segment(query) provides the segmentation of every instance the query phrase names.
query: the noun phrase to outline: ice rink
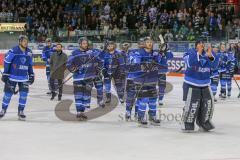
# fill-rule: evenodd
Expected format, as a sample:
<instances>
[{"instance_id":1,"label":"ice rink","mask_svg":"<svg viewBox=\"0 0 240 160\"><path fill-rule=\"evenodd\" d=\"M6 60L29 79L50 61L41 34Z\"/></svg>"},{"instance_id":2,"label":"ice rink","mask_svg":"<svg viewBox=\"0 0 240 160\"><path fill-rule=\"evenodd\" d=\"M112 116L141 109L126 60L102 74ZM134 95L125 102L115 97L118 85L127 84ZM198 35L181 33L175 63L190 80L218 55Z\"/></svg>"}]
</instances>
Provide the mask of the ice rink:
<instances>
[{"instance_id":1,"label":"ice rink","mask_svg":"<svg viewBox=\"0 0 240 160\"><path fill-rule=\"evenodd\" d=\"M213 132L205 133L196 131L195 133L182 133L179 118L184 104L182 101L182 83L183 79L179 77L168 77L168 81L173 85L173 90L166 95L164 106L160 109L163 116L161 126L150 126L147 128L138 127L135 122L124 122L119 118L119 114L124 113L124 107L120 104L111 112L99 118L85 122L67 121L63 121L58 118L55 113L55 107L58 102L57 100L50 101L50 97L46 95L47 89L47 85L45 75L45 71L40 69L35 69L36 79L34 84L30 88L30 92L25 113L28 119L24 122L18 121L17 114L18 96L14 96L5 117L0 122L0 160L97 160L194 160L240 160L240 99L236 98L239 92L235 83L233 81L233 86L232 97L224 101L219 99L215 106L215 111L213 119L216 128ZM63 99L73 99L73 95L63 95ZM0 82L1 90L0 96L2 101L3 82ZM71 105L71 112L75 114L75 106ZM94 106L95 99L91 102Z\"/></svg>"}]
</instances>

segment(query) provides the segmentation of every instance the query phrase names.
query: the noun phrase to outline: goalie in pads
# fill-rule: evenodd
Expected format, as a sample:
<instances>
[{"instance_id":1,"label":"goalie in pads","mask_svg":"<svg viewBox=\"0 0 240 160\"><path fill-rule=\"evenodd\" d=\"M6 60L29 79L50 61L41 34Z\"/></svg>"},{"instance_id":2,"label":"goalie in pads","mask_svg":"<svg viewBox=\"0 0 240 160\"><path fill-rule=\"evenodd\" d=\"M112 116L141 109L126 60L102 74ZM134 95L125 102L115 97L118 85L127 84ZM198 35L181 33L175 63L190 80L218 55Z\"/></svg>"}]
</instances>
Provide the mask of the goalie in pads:
<instances>
[{"instance_id":1,"label":"goalie in pads","mask_svg":"<svg viewBox=\"0 0 240 160\"><path fill-rule=\"evenodd\" d=\"M215 54L210 46L206 53L204 50L204 43L201 41L197 41L195 44L195 48L188 50L188 52L184 54L184 60L187 66L185 73L184 81L183 86L183 99L185 102L185 106L183 110L183 114L182 118L183 128L181 128L185 131L194 131L195 121L200 128L207 131L214 129L214 126L211 121L213 113L213 103L214 105L212 93L209 86L210 84L210 70L216 68L219 62L215 58Z\"/></svg>"}]
</instances>

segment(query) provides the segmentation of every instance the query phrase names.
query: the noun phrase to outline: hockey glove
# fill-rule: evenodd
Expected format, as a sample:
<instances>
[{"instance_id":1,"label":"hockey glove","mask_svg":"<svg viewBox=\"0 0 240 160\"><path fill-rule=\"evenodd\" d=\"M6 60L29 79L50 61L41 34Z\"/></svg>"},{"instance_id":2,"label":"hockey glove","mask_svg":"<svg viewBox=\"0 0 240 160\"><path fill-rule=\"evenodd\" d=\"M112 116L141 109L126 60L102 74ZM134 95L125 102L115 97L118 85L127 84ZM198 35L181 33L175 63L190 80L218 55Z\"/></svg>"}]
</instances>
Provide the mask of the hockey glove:
<instances>
[{"instance_id":1,"label":"hockey glove","mask_svg":"<svg viewBox=\"0 0 240 160\"><path fill-rule=\"evenodd\" d=\"M34 82L35 78L34 74L31 74L29 77L29 81L28 81L31 86Z\"/></svg>"},{"instance_id":2,"label":"hockey glove","mask_svg":"<svg viewBox=\"0 0 240 160\"><path fill-rule=\"evenodd\" d=\"M5 73L3 73L2 76L1 80L5 83L7 83L9 80L9 75Z\"/></svg>"},{"instance_id":3,"label":"hockey glove","mask_svg":"<svg viewBox=\"0 0 240 160\"><path fill-rule=\"evenodd\" d=\"M68 70L72 73L78 72L79 70L79 68L74 66L70 67L68 67Z\"/></svg>"}]
</instances>

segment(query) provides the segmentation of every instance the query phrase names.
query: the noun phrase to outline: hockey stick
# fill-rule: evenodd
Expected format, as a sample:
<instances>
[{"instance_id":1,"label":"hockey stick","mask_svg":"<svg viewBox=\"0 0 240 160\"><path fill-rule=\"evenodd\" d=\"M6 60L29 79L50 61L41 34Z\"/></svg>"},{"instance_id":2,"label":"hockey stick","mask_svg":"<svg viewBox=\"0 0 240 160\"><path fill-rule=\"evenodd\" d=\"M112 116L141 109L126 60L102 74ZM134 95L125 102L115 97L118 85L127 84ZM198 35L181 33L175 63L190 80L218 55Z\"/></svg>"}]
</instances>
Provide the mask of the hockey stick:
<instances>
[{"instance_id":1,"label":"hockey stick","mask_svg":"<svg viewBox=\"0 0 240 160\"><path fill-rule=\"evenodd\" d=\"M61 88L62 86L63 88L63 85L67 83L67 82L73 78L73 73L71 76L62 83L60 85L59 84L57 88L52 91L54 92ZM94 56L83 65L89 64L93 59L94 59L98 57L99 55L95 56ZM75 69L77 70L81 69L79 68ZM65 64L64 62L63 66ZM60 65L60 67L61 67L61 66Z\"/></svg>"},{"instance_id":2,"label":"hockey stick","mask_svg":"<svg viewBox=\"0 0 240 160\"><path fill-rule=\"evenodd\" d=\"M9 90L10 88L10 90L14 95L18 93L20 91L18 90L14 90L10 85L8 80L5 84L8 88ZM3 76L3 72L0 70L1 75Z\"/></svg>"}]
</instances>

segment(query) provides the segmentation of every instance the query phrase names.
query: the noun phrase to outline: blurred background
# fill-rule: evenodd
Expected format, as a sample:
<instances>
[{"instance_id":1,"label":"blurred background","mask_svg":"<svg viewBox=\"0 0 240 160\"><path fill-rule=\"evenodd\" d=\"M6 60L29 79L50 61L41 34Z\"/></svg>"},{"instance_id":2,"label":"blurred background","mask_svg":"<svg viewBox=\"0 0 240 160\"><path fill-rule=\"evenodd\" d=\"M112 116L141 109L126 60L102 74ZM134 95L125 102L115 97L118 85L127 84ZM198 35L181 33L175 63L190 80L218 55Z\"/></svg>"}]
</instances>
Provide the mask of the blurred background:
<instances>
[{"instance_id":1,"label":"blurred background","mask_svg":"<svg viewBox=\"0 0 240 160\"><path fill-rule=\"evenodd\" d=\"M240 59L240 0L40 0L0 0L0 49L8 49L16 44L17 37L21 34L27 34L33 47L37 45L36 48L40 49L39 44L44 43L46 38L52 38L53 42L76 43L79 37L85 36L95 43L102 43L104 39L109 38L120 43L124 41L136 42L141 37L150 36L156 41L158 41L158 35L162 34L169 43L171 49L175 52L182 52L198 39L201 38L208 42L226 42L229 48L231 44L239 63Z\"/></svg>"}]
</instances>

